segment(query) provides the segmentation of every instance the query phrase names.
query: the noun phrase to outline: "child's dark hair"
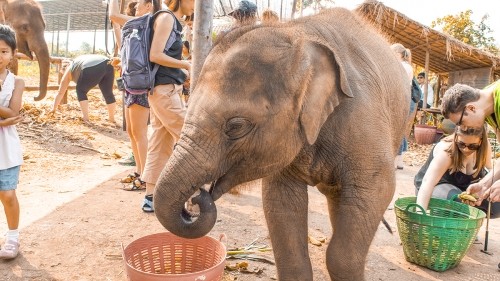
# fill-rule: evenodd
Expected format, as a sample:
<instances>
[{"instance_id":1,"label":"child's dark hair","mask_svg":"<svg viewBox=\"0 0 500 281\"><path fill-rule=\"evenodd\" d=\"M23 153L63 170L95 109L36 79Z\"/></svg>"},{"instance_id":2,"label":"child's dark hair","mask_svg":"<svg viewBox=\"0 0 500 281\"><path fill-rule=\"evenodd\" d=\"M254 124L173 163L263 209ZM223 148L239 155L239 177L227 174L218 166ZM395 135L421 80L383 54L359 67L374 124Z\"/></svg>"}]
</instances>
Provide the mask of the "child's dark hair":
<instances>
[{"instance_id":1,"label":"child's dark hair","mask_svg":"<svg viewBox=\"0 0 500 281\"><path fill-rule=\"evenodd\" d=\"M13 52L15 51L17 47L16 43L15 34L14 30L9 27L10 26L0 24L0 40L5 42L12 50Z\"/></svg>"},{"instance_id":2,"label":"child's dark hair","mask_svg":"<svg viewBox=\"0 0 500 281\"><path fill-rule=\"evenodd\" d=\"M190 49L190 45L189 40L188 42L187 40L183 42L184 47L188 50L189 53Z\"/></svg>"}]
</instances>

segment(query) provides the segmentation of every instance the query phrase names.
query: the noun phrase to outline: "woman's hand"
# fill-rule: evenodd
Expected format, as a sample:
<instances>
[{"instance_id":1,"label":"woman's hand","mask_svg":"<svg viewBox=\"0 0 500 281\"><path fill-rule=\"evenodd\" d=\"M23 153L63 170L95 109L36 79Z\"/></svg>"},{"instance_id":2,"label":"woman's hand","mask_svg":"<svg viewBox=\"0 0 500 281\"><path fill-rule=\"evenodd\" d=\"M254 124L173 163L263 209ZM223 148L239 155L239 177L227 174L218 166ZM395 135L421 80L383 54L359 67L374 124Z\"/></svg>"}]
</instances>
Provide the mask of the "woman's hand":
<instances>
[{"instance_id":1,"label":"woman's hand","mask_svg":"<svg viewBox=\"0 0 500 281\"><path fill-rule=\"evenodd\" d=\"M0 126L9 126L18 124L18 123L23 121L24 117L23 115L16 115L18 116L11 117L4 119L0 120Z\"/></svg>"},{"instance_id":2,"label":"woman's hand","mask_svg":"<svg viewBox=\"0 0 500 281\"><path fill-rule=\"evenodd\" d=\"M472 206L477 206L481 205L483 199L485 199L485 195L488 191L489 190L488 186L483 183L479 182L469 185L470 186L466 189L467 194L477 194L478 198L476 202L468 201L466 203Z\"/></svg>"},{"instance_id":3,"label":"woman's hand","mask_svg":"<svg viewBox=\"0 0 500 281\"><path fill-rule=\"evenodd\" d=\"M499 202L500 202L500 180L497 180L484 194L482 198L483 200L486 199L490 198L489 199L492 203Z\"/></svg>"}]
</instances>

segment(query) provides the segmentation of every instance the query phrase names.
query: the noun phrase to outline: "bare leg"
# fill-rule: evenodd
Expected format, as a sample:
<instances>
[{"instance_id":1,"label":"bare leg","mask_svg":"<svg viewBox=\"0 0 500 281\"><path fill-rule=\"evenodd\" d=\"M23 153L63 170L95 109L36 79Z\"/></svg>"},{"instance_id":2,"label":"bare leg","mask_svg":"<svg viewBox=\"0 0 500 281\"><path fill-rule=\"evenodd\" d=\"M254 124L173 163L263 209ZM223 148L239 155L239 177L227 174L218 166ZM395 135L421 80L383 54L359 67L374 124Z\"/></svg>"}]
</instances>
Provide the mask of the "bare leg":
<instances>
[{"instance_id":1,"label":"bare leg","mask_svg":"<svg viewBox=\"0 0 500 281\"><path fill-rule=\"evenodd\" d=\"M114 117L116 109L116 103L110 103L112 104L107 104L108 115L109 117L109 122L114 123L115 123L115 117Z\"/></svg>"},{"instance_id":2,"label":"bare leg","mask_svg":"<svg viewBox=\"0 0 500 281\"><path fill-rule=\"evenodd\" d=\"M9 230L13 230L18 229L19 224L20 210L19 203L16 194L15 190L9 190L7 191L0 191L0 200L4 206L4 210L6 217L7 223Z\"/></svg>"},{"instance_id":3,"label":"bare leg","mask_svg":"<svg viewBox=\"0 0 500 281\"><path fill-rule=\"evenodd\" d=\"M142 175L142 171L143 171L146 160L147 150L148 145L147 132L147 124L149 116L149 108L144 107L136 104L134 104L127 108L127 124L130 125L126 127L128 132L130 129L129 136L130 136L132 149L135 157L136 162L137 172Z\"/></svg>"},{"instance_id":4,"label":"bare leg","mask_svg":"<svg viewBox=\"0 0 500 281\"><path fill-rule=\"evenodd\" d=\"M83 121L88 122L89 122L89 105L88 100L83 100L79 102L82 112L83 117Z\"/></svg>"},{"instance_id":5,"label":"bare leg","mask_svg":"<svg viewBox=\"0 0 500 281\"><path fill-rule=\"evenodd\" d=\"M282 281L294 280L309 281L313 280L312 268L308 251L308 226L307 222L308 202L307 185L289 181L285 183L266 177L263 181L263 204L266 221L268 226L272 244L278 272L278 279Z\"/></svg>"}]
</instances>

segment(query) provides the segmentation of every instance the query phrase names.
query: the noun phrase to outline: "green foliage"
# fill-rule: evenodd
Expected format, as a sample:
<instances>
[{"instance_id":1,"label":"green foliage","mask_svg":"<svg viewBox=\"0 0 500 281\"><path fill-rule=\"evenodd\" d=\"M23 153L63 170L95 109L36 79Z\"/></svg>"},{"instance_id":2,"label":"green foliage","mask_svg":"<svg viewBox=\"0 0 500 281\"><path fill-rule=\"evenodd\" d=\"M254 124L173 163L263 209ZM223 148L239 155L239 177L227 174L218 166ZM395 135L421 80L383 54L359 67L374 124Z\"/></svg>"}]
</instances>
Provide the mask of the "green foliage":
<instances>
[{"instance_id":1,"label":"green foliage","mask_svg":"<svg viewBox=\"0 0 500 281\"><path fill-rule=\"evenodd\" d=\"M80 50L86 53L92 53L92 49L93 49L91 45L87 42L82 42L81 47L80 45Z\"/></svg>"},{"instance_id":2,"label":"green foliage","mask_svg":"<svg viewBox=\"0 0 500 281\"><path fill-rule=\"evenodd\" d=\"M333 4L336 2L333 0L302 0L303 9L314 5L316 7L320 9L325 8L329 5L327 4ZM297 11L300 7L300 1L297 1Z\"/></svg>"},{"instance_id":3,"label":"green foliage","mask_svg":"<svg viewBox=\"0 0 500 281\"><path fill-rule=\"evenodd\" d=\"M478 25L470 18L473 13L470 9L457 15L449 15L437 19L430 24L432 28L438 27L442 29L443 32L463 42L473 46L493 53L498 55L499 50L493 37L488 35L492 33L491 28L486 23L489 16L487 15L483 16L480 23Z\"/></svg>"}]
</instances>

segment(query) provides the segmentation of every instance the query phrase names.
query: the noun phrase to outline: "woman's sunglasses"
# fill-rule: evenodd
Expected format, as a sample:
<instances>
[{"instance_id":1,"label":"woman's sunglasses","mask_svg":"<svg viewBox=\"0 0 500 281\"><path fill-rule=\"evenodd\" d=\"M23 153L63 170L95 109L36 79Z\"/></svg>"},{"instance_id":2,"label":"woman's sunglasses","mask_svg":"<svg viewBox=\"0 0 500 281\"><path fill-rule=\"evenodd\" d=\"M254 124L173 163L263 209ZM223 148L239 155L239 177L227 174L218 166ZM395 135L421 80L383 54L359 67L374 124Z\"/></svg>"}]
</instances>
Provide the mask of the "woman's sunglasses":
<instances>
[{"instance_id":1,"label":"woman's sunglasses","mask_svg":"<svg viewBox=\"0 0 500 281\"><path fill-rule=\"evenodd\" d=\"M455 141L456 145L461 149L469 148L467 149L471 150L475 150L474 151L479 149L481 144L479 143L480 144L475 143L471 144L467 144L461 141Z\"/></svg>"}]
</instances>

